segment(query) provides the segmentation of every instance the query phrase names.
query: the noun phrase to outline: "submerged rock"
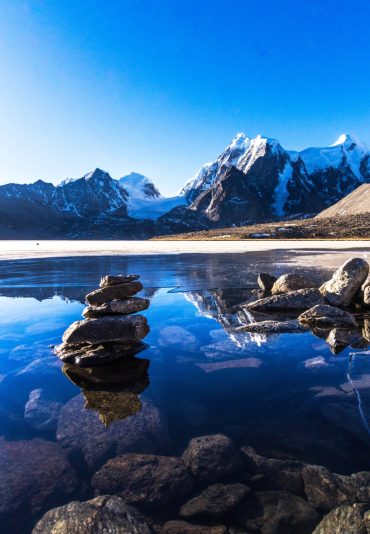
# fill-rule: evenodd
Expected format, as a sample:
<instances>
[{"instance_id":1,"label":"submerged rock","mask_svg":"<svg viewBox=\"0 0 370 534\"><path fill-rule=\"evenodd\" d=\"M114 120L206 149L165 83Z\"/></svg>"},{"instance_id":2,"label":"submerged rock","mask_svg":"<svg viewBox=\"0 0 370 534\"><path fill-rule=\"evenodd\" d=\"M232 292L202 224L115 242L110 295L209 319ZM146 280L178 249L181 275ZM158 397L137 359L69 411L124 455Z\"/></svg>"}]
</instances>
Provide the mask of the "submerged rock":
<instances>
[{"instance_id":1,"label":"submerged rock","mask_svg":"<svg viewBox=\"0 0 370 534\"><path fill-rule=\"evenodd\" d=\"M127 505L119 496L100 496L87 502L74 501L62 506L49 510L36 525L31 534L96 534L100 533L119 534L151 534L152 532L144 517L135 509Z\"/></svg>"},{"instance_id":2,"label":"submerged rock","mask_svg":"<svg viewBox=\"0 0 370 534\"><path fill-rule=\"evenodd\" d=\"M226 484L218 483L208 487L198 495L187 502L180 509L180 516L186 518L190 518L202 516L221 518L246 498L250 491L249 487L243 484L238 483L234 484Z\"/></svg>"},{"instance_id":3,"label":"submerged rock","mask_svg":"<svg viewBox=\"0 0 370 534\"><path fill-rule=\"evenodd\" d=\"M348 476L332 473L325 466L306 465L302 471L302 475L304 483L304 491L309 502L317 509L323 512L327 512L341 505L349 505L358 502L366 503L370 508L370 472L359 472Z\"/></svg>"},{"instance_id":4,"label":"submerged rock","mask_svg":"<svg viewBox=\"0 0 370 534\"><path fill-rule=\"evenodd\" d=\"M162 526L161 534L227 534L227 528L222 525L211 526L202 524L202 525L193 524L183 521L178 520L174 520L166 523Z\"/></svg>"},{"instance_id":5,"label":"submerged rock","mask_svg":"<svg viewBox=\"0 0 370 534\"><path fill-rule=\"evenodd\" d=\"M243 457L230 439L224 435L220 434L192 438L187 448L184 452L182 457L185 463L190 469L196 478L204 482L216 482L235 474L243 466Z\"/></svg>"},{"instance_id":6,"label":"submerged rock","mask_svg":"<svg viewBox=\"0 0 370 534\"><path fill-rule=\"evenodd\" d=\"M311 327L324 327L344 326L353 327L357 326L357 321L353 315L336 307L328 305L317 305L304 312L298 317L298 321Z\"/></svg>"},{"instance_id":7,"label":"submerged rock","mask_svg":"<svg viewBox=\"0 0 370 534\"><path fill-rule=\"evenodd\" d=\"M319 516L314 507L302 498L285 491L266 491L262 492L257 492L250 497L232 512L232 517L246 532L254 532L283 534L310 534L319 521Z\"/></svg>"},{"instance_id":8,"label":"submerged rock","mask_svg":"<svg viewBox=\"0 0 370 534\"><path fill-rule=\"evenodd\" d=\"M313 281L301 275L293 274L287 274L279 277L275 282L271 290L272 294L288 293L289 292L301 289L312 288L316 285Z\"/></svg>"},{"instance_id":9,"label":"submerged rock","mask_svg":"<svg viewBox=\"0 0 370 534\"><path fill-rule=\"evenodd\" d=\"M369 271L369 265L363 258L352 258L346 262L335 272L330 280L322 285L320 290L330 304L334 306L347 306L351 304L351 302L366 279Z\"/></svg>"},{"instance_id":10,"label":"submerged rock","mask_svg":"<svg viewBox=\"0 0 370 534\"><path fill-rule=\"evenodd\" d=\"M62 403L49 400L45 398L43 389L40 388L30 391L29 398L25 406L24 416L27 423L32 427L38 430L45 431L50 431L56 429L57 422Z\"/></svg>"},{"instance_id":11,"label":"submerged rock","mask_svg":"<svg viewBox=\"0 0 370 534\"><path fill-rule=\"evenodd\" d=\"M302 289L268 297L255 301L246 305L246 309L251 310L273 311L274 310L298 310L310 308L319 304L325 304L325 300L318 289L312 288L310 289Z\"/></svg>"},{"instance_id":12,"label":"submerged rock","mask_svg":"<svg viewBox=\"0 0 370 534\"><path fill-rule=\"evenodd\" d=\"M107 275L101 278L99 286L102 288L105 287L118 285L138 280L141 276L134 274L125 275L119 274L121 275Z\"/></svg>"},{"instance_id":13,"label":"submerged rock","mask_svg":"<svg viewBox=\"0 0 370 534\"><path fill-rule=\"evenodd\" d=\"M58 357L65 363L71 363L81 367L93 367L104 366L108 363L115 362L118 360L130 359L148 346L144 343L135 341L125 341L127 342L96 344L92 345L87 343L75 344L64 343L56 347L55 351Z\"/></svg>"},{"instance_id":14,"label":"submerged rock","mask_svg":"<svg viewBox=\"0 0 370 534\"><path fill-rule=\"evenodd\" d=\"M355 504L351 506L341 506L333 510L328 514L326 515L315 529L313 534L368 534L370 531L370 513L364 505Z\"/></svg>"},{"instance_id":15,"label":"submerged rock","mask_svg":"<svg viewBox=\"0 0 370 534\"><path fill-rule=\"evenodd\" d=\"M113 285L97 289L87 295L86 294L86 299L89 304L93 306L99 306L107 302L115 300L121 300L134 295L143 289L143 287L141 283L137 281L114 285Z\"/></svg>"},{"instance_id":16,"label":"submerged rock","mask_svg":"<svg viewBox=\"0 0 370 534\"><path fill-rule=\"evenodd\" d=\"M107 315L127 314L131 314L146 310L150 304L150 300L148 299L136 297L131 297L124 300L114 300L101 305L96 307L90 306L86 307L81 314L86 318L95 318Z\"/></svg>"},{"instance_id":17,"label":"submerged rock","mask_svg":"<svg viewBox=\"0 0 370 534\"><path fill-rule=\"evenodd\" d=\"M109 460L92 478L92 486L101 493L118 494L123 497L126 502L146 504L166 504L177 501L191 491L195 483L193 476L181 458L141 454L126 454Z\"/></svg>"},{"instance_id":18,"label":"submerged rock","mask_svg":"<svg viewBox=\"0 0 370 534\"><path fill-rule=\"evenodd\" d=\"M270 291L272 288L277 279L277 278L267 273L260 273L257 279L258 286L260 287L262 291Z\"/></svg>"},{"instance_id":19,"label":"submerged rock","mask_svg":"<svg viewBox=\"0 0 370 534\"><path fill-rule=\"evenodd\" d=\"M6 441L0 437L0 517L1 531L5 533L16 531L17 526L28 522L35 516L54 504L55 505L75 492L77 481L75 472L61 450L58 444L40 439L12 441Z\"/></svg>"},{"instance_id":20,"label":"submerged rock","mask_svg":"<svg viewBox=\"0 0 370 534\"><path fill-rule=\"evenodd\" d=\"M93 344L109 342L126 342L129 340L141 340L148 334L149 328L146 317L139 315L133 316L120 316L104 317L93 319L87 319L80 321L74 321L64 333L62 339L65 344L70 344L89 343Z\"/></svg>"},{"instance_id":21,"label":"submerged rock","mask_svg":"<svg viewBox=\"0 0 370 534\"><path fill-rule=\"evenodd\" d=\"M242 447L242 451L245 455L247 460L246 467L249 477L249 483L253 489L262 490L286 490L297 495L302 495L303 491L303 485L302 470L305 464L298 461L290 460L270 459L257 454L255 450L251 447Z\"/></svg>"},{"instance_id":22,"label":"submerged rock","mask_svg":"<svg viewBox=\"0 0 370 534\"><path fill-rule=\"evenodd\" d=\"M239 332L240 331L260 333L299 333L307 331L308 327L304 326L296 320L280 321L270 320L260 321L261 322L250 323L234 329Z\"/></svg>"},{"instance_id":23,"label":"submerged rock","mask_svg":"<svg viewBox=\"0 0 370 534\"><path fill-rule=\"evenodd\" d=\"M109 427L105 428L94 411L85 409L85 400L83 395L78 395L69 401L62 409L59 417L56 437L61 446L75 456L81 456L88 470L94 470L102 465L111 456L132 452L154 454L159 453L163 454L168 450L170 442L166 420L152 403L142 399L142 408L138 413L127 419L113 422Z\"/></svg>"}]
</instances>

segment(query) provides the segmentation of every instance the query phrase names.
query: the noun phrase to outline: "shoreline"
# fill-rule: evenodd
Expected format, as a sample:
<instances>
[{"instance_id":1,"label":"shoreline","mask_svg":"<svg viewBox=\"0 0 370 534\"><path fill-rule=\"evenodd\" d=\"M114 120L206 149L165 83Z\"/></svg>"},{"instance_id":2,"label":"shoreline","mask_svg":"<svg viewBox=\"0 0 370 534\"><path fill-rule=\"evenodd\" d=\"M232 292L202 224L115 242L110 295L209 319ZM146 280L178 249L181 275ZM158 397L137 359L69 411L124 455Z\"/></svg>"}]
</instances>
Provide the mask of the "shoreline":
<instances>
[{"instance_id":1,"label":"shoreline","mask_svg":"<svg viewBox=\"0 0 370 534\"><path fill-rule=\"evenodd\" d=\"M239 253L280 250L320 250L343 251L350 249L356 249L370 253L370 240L255 240L232 241L217 241L213 240L205 241L176 240L130 241L76 241L28 240L10 241L0 240L0 260L29 259L46 257L88 256L105 255L103 256L138 255L175 254L196 254Z\"/></svg>"}]
</instances>

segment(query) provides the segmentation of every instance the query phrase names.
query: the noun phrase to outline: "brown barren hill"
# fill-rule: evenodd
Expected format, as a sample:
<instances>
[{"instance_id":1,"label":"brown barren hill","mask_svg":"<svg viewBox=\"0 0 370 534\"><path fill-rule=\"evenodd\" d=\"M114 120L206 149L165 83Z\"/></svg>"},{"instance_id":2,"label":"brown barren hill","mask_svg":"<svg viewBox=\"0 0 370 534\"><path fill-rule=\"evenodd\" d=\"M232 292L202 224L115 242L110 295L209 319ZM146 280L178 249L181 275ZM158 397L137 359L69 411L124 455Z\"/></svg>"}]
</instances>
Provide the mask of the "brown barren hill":
<instances>
[{"instance_id":1,"label":"brown barren hill","mask_svg":"<svg viewBox=\"0 0 370 534\"><path fill-rule=\"evenodd\" d=\"M325 218L340 217L354 215L358 215L368 213L370 217L370 184L363 184L348 195L335 204L319 213L315 218Z\"/></svg>"}]
</instances>

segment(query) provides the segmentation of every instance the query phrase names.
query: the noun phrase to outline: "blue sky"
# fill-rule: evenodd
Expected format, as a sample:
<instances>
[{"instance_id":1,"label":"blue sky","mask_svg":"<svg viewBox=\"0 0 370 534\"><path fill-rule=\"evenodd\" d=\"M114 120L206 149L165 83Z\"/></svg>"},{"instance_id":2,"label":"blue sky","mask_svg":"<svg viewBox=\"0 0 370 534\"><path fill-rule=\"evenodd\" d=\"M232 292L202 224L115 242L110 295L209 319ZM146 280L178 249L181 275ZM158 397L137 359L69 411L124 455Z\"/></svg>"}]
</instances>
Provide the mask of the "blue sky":
<instances>
[{"instance_id":1,"label":"blue sky","mask_svg":"<svg viewBox=\"0 0 370 534\"><path fill-rule=\"evenodd\" d=\"M370 145L370 41L369 36L370 2L366 0L265 0L261 2L249 0L107 0L0 0L0 184L11 181L26 182L41 179L57 182L66 177L77 177L98 166L118 177L132 171L141 172L154 179L164 194L175 193L203 162L214 159L239 130L253 136L259 133L279 139L285 148L292 149L331 144L343 132L351 132Z\"/></svg>"}]
</instances>

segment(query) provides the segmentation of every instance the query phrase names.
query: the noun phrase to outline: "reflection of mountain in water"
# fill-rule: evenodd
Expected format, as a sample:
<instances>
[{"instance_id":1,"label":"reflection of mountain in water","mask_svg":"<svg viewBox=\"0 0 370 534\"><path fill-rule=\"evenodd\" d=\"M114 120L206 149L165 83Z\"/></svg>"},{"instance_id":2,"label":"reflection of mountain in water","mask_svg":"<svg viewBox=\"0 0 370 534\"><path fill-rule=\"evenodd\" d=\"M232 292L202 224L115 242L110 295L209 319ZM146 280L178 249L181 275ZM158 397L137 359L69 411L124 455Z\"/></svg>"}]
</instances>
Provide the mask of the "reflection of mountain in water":
<instances>
[{"instance_id":1,"label":"reflection of mountain in water","mask_svg":"<svg viewBox=\"0 0 370 534\"><path fill-rule=\"evenodd\" d=\"M239 347L243 347L252 342L258 345L266 342L268 338L268 334L253 333L247 332L237 332L235 328L257 321L259 316L261 321L263 314L253 312L253 314L245 309L240 309L240 305L254 300L258 297L255 290L243 288L227 288L225 289L215 289L190 292L184 293L185 298L194 305L203 316L214 319L219 322L232 341Z\"/></svg>"},{"instance_id":2,"label":"reflection of mountain in water","mask_svg":"<svg viewBox=\"0 0 370 534\"><path fill-rule=\"evenodd\" d=\"M99 418L105 426L109 426L112 422L127 418L141 410L142 406L139 396L149 385L149 378L148 373L149 359L129 358L115 363L100 367L83 368L69 364L64 364L63 373L76 385L81 388L85 401L85 408L97 411Z\"/></svg>"},{"instance_id":3,"label":"reflection of mountain in water","mask_svg":"<svg viewBox=\"0 0 370 534\"><path fill-rule=\"evenodd\" d=\"M267 320L278 321L296 318L300 312L283 312L271 314L247 310L244 305L263 296L260 291L244 288L225 288L188 292L183 294L187 301L191 302L204 317L215 319L222 327L232 341L237 347L242 348L251 343L255 343L259 346L280 334L272 333L257 333L238 331L238 328L249 324ZM333 354L337 355L349 346L356 348L366 348L370 341L370 335L369 320L359 318L359 328L341 330L340 328L319 329L315 328L311 332L314 336L325 340Z\"/></svg>"},{"instance_id":4,"label":"reflection of mountain in water","mask_svg":"<svg viewBox=\"0 0 370 534\"><path fill-rule=\"evenodd\" d=\"M74 286L73 285L63 286L45 285L47 286L27 286L23 287L17 286L10 287L2 286L0 288L0 295L3 296L13 298L33 298L39 301L43 301L57 296L61 299L67 302L72 301L79 302L84 305L85 301L85 295L90 292L96 289L96 285ZM150 298L154 296L158 289L156 288L145 288L140 292L140 296Z\"/></svg>"}]
</instances>

